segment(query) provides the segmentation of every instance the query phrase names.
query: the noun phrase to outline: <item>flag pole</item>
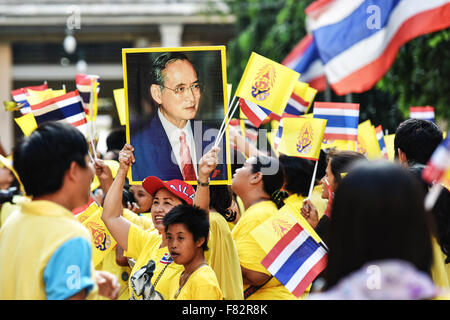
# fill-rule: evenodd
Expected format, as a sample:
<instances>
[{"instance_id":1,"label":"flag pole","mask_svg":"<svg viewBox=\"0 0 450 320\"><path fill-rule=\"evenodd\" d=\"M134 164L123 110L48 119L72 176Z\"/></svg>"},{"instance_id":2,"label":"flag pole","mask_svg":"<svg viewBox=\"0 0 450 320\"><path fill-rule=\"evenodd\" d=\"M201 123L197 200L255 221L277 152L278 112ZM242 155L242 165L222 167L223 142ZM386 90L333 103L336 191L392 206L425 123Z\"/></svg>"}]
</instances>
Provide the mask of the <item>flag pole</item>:
<instances>
[{"instance_id":1,"label":"flag pole","mask_svg":"<svg viewBox=\"0 0 450 320\"><path fill-rule=\"evenodd\" d=\"M96 149L94 143L93 135L94 135L93 113L93 108L92 103L93 105L94 84L94 79L91 78L91 90L89 107L90 119L90 138L92 146L92 148L94 155L94 157L97 161L97 154Z\"/></svg>"},{"instance_id":2,"label":"flag pole","mask_svg":"<svg viewBox=\"0 0 450 320\"><path fill-rule=\"evenodd\" d=\"M442 189L443 189L443 185L438 183L436 183L431 187L424 200L424 205L426 210L428 211L432 210L440 194Z\"/></svg>"},{"instance_id":3,"label":"flag pole","mask_svg":"<svg viewBox=\"0 0 450 320\"><path fill-rule=\"evenodd\" d=\"M318 159L315 164L315 165L312 178L309 191L308 195L308 199L310 199L314 188L315 180L316 175L318 166Z\"/></svg>"},{"instance_id":4,"label":"flag pole","mask_svg":"<svg viewBox=\"0 0 450 320\"><path fill-rule=\"evenodd\" d=\"M234 95L232 100L231 104L228 105L228 107L227 114L226 114L219 130L218 136L220 134L226 121L227 117L229 117L231 112L232 115L231 109L232 111L232 106L234 103L236 96L237 95Z\"/></svg>"},{"instance_id":5,"label":"flag pole","mask_svg":"<svg viewBox=\"0 0 450 320\"><path fill-rule=\"evenodd\" d=\"M233 110L228 118L228 119L224 127L223 126L223 130L219 131L218 136L216 139L214 146L214 147L218 146L218 145L222 138L224 133L225 133L226 129L228 126L232 118L231 117L231 116L235 111L239 105L239 101L236 102L238 103L235 103Z\"/></svg>"}]
</instances>

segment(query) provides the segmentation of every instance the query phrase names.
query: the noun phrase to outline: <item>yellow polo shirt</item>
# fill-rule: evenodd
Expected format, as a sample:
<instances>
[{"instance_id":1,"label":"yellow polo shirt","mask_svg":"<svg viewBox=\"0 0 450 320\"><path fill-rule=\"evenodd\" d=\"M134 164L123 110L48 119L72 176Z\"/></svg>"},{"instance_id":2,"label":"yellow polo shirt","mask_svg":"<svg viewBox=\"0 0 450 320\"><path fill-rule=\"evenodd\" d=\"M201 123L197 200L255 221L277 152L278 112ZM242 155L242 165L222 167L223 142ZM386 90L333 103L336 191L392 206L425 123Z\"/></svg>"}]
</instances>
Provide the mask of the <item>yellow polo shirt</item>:
<instances>
[{"instance_id":1,"label":"yellow polo shirt","mask_svg":"<svg viewBox=\"0 0 450 320\"><path fill-rule=\"evenodd\" d=\"M32 201L27 203L22 203L19 211L14 212L6 221L0 230L0 300L6 299L23 300L66 299L83 290L87 290L89 300L97 297L98 288L94 279L94 269L92 261L92 249L90 245L90 233L82 224L78 222L71 212L58 204L48 201Z\"/></svg>"}]
</instances>

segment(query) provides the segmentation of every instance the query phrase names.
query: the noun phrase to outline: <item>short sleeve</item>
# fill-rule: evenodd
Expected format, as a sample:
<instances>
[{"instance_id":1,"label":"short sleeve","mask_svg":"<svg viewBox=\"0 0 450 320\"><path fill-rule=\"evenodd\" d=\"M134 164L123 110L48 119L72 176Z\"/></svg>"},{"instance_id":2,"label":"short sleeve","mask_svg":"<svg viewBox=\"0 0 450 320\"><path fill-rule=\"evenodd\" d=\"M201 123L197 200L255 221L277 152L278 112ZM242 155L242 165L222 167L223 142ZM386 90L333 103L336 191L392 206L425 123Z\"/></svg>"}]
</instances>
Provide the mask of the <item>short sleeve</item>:
<instances>
[{"instance_id":1,"label":"short sleeve","mask_svg":"<svg viewBox=\"0 0 450 320\"><path fill-rule=\"evenodd\" d=\"M76 237L64 242L53 254L44 270L43 278L45 285L46 296L48 300L63 300L69 298L86 288L86 297L94 287L94 283L91 266L92 260L92 251L89 241L81 237Z\"/></svg>"}]
</instances>

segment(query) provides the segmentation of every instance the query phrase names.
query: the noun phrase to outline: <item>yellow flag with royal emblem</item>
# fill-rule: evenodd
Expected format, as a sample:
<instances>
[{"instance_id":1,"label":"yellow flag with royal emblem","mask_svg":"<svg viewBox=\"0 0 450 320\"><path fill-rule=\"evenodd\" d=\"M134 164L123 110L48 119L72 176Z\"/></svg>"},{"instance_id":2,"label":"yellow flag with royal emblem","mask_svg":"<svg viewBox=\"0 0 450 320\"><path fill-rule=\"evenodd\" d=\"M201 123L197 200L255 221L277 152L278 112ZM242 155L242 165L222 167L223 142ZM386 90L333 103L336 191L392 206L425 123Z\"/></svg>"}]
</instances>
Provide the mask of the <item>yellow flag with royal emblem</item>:
<instances>
[{"instance_id":1,"label":"yellow flag with royal emblem","mask_svg":"<svg viewBox=\"0 0 450 320\"><path fill-rule=\"evenodd\" d=\"M370 120L366 120L358 125L358 132L357 151L365 155L369 159L377 159L382 157L380 147L376 136L376 132L374 126L372 125Z\"/></svg>"},{"instance_id":2,"label":"yellow flag with royal emblem","mask_svg":"<svg viewBox=\"0 0 450 320\"><path fill-rule=\"evenodd\" d=\"M295 118L283 118L283 125L281 137L277 149L278 152L289 156L294 156L314 160L318 160L320 153L322 141L327 121L325 119L301 117L297 117Z\"/></svg>"},{"instance_id":3,"label":"yellow flag with royal emblem","mask_svg":"<svg viewBox=\"0 0 450 320\"><path fill-rule=\"evenodd\" d=\"M300 76L298 72L253 52L252 52L236 91L235 95L271 111L277 115L281 116L286 105Z\"/></svg>"},{"instance_id":4,"label":"yellow flag with royal emblem","mask_svg":"<svg viewBox=\"0 0 450 320\"><path fill-rule=\"evenodd\" d=\"M87 210L89 215L82 223L89 231L91 233L92 255L93 263L95 268L100 262L102 262L105 256L115 247L117 243L108 230L101 219L101 216L103 208L98 206L94 203L89 206Z\"/></svg>"}]
</instances>

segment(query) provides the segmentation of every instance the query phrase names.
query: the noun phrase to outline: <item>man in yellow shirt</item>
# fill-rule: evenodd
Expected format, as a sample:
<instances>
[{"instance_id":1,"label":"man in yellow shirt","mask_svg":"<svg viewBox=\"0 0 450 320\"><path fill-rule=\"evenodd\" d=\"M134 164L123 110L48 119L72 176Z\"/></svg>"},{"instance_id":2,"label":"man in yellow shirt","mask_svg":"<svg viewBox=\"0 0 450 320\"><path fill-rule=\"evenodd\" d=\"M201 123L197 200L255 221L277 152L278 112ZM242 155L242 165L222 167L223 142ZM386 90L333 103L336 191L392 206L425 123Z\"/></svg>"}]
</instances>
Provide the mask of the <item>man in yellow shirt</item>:
<instances>
[{"instance_id":1,"label":"man in yellow shirt","mask_svg":"<svg viewBox=\"0 0 450 320\"><path fill-rule=\"evenodd\" d=\"M39 127L25 140L14 149L14 167L20 177L27 194L33 198L31 202L23 203L20 210L13 213L1 228L0 233L0 299L77 299L94 298L97 293L113 299L117 298L118 290L117 279L107 272L94 272L89 231L72 215L71 210L84 205L88 201L90 186L93 176L93 168L89 162L87 142L81 132L69 125L56 122L49 122Z\"/></svg>"}]
</instances>

